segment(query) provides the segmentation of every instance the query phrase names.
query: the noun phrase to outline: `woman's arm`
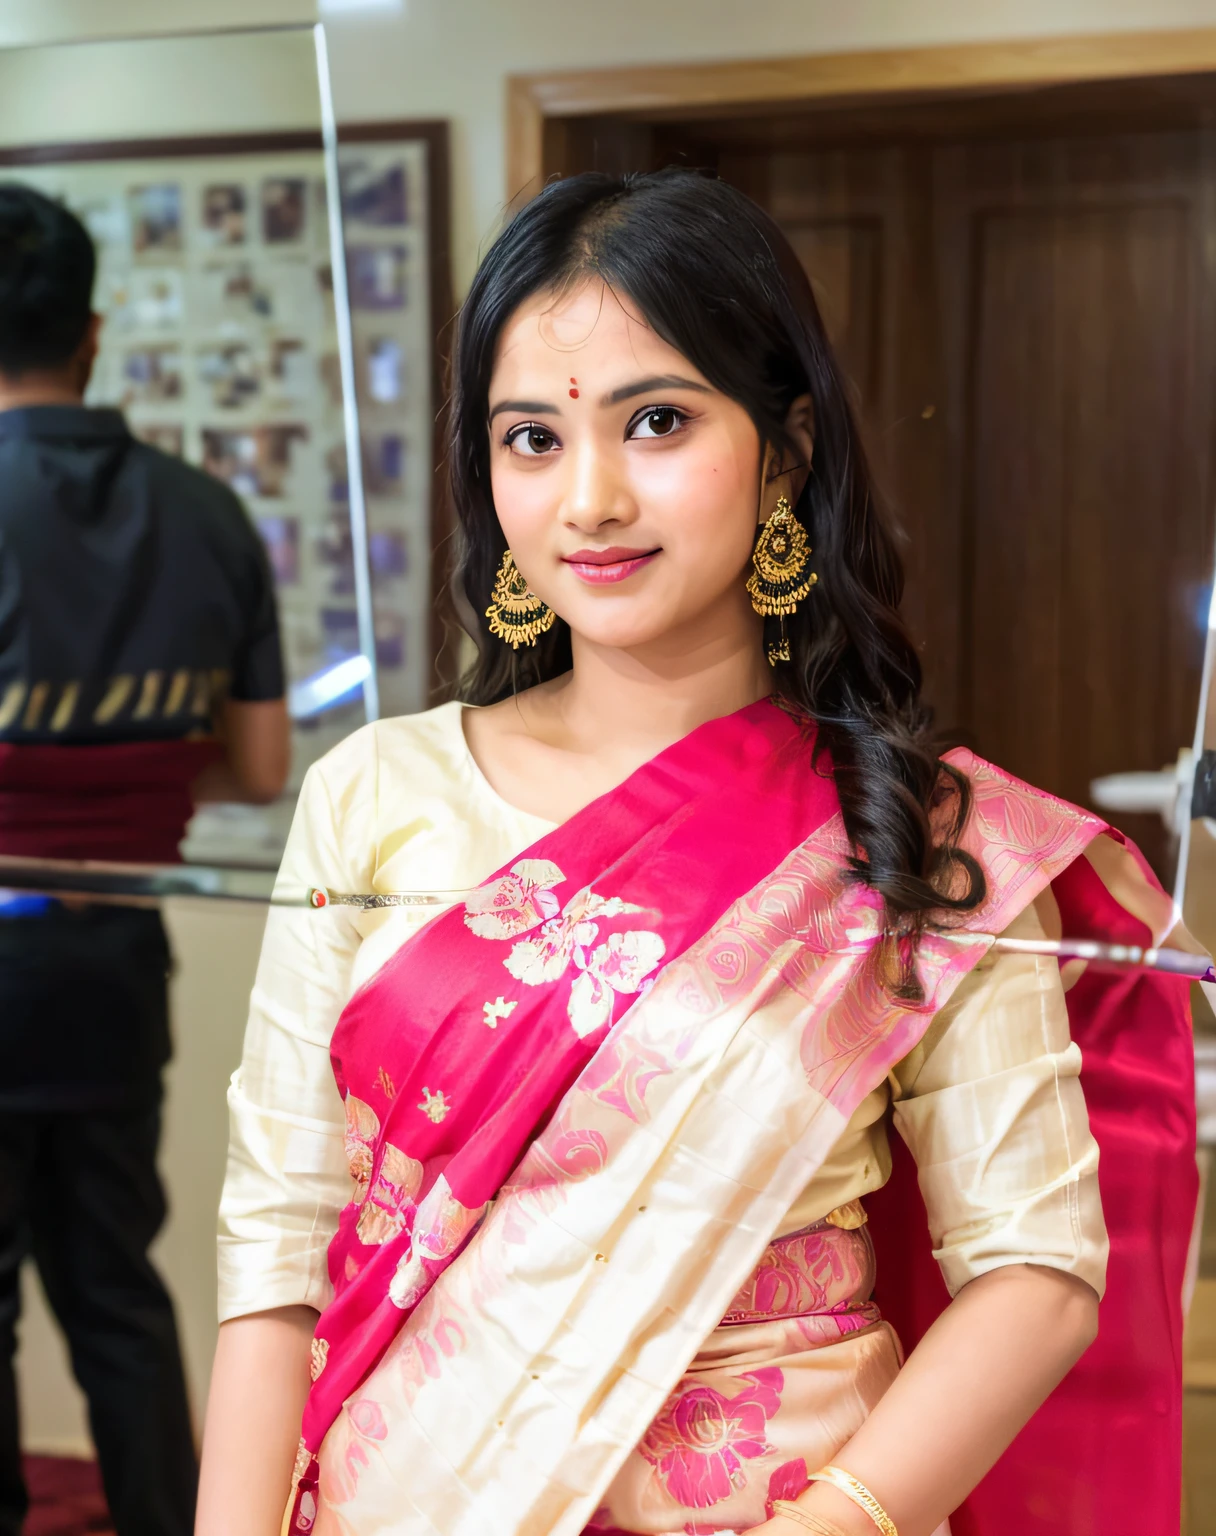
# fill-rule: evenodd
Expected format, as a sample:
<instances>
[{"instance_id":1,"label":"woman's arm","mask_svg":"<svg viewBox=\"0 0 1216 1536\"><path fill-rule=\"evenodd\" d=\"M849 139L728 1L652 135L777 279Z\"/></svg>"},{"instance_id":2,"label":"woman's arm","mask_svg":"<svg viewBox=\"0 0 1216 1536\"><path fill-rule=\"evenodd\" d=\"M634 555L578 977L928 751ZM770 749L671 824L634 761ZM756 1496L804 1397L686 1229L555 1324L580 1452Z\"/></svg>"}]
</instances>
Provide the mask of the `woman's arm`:
<instances>
[{"instance_id":1,"label":"woman's arm","mask_svg":"<svg viewBox=\"0 0 1216 1536\"><path fill-rule=\"evenodd\" d=\"M291 1306L233 1319L221 1324L208 1401L196 1522L196 1536L279 1536L290 1488L302 1412L309 1388L310 1344L318 1314L309 1307Z\"/></svg>"},{"instance_id":2,"label":"woman's arm","mask_svg":"<svg viewBox=\"0 0 1216 1536\"><path fill-rule=\"evenodd\" d=\"M1058 965L1039 956L1002 955L972 971L930 1026L921 1047L896 1068L894 1118L917 1163L934 1248L954 1301L925 1336L866 1423L832 1459L865 1484L888 1509L902 1536L926 1536L963 1500L1093 1339L1108 1249L1097 1184L1097 1150L1089 1126ZM852 1536L876 1536L872 1522L837 1490L819 1485L805 1494L805 1504ZM1006 932L1019 937L1043 937L1059 920L1049 895L1025 910ZM787 1520L770 1535L796 1536Z\"/></svg>"},{"instance_id":3,"label":"woman's arm","mask_svg":"<svg viewBox=\"0 0 1216 1536\"><path fill-rule=\"evenodd\" d=\"M901 1536L928 1536L965 1498L1097 1335L1098 1298L1090 1285L1068 1273L1035 1265L1020 1264L1000 1267L969 1282L924 1337L878 1405L833 1461L866 1485L887 1510ZM843 1536L876 1536L873 1521L834 1488L816 1483L797 1500L800 1507L839 1528ZM781 1516L754 1529L755 1536L798 1536L803 1527Z\"/></svg>"},{"instance_id":4,"label":"woman's arm","mask_svg":"<svg viewBox=\"0 0 1216 1536\"><path fill-rule=\"evenodd\" d=\"M345 1120L328 1053L333 1029L351 989L351 971L360 941L359 928L341 911L336 923L305 908L279 907L270 909L251 1002L242 1061L229 1089L230 1133L227 1172L219 1210L219 1335L206 1421L197 1530L207 1536L279 1536L309 1383L310 1340L320 1311L330 1299L325 1250L353 1189L343 1147ZM361 732L307 773L279 875L282 888L298 892L315 883L352 891L370 889L375 840L368 818L373 798L359 779L370 738ZM351 807L341 821L333 809L334 798Z\"/></svg>"}]
</instances>

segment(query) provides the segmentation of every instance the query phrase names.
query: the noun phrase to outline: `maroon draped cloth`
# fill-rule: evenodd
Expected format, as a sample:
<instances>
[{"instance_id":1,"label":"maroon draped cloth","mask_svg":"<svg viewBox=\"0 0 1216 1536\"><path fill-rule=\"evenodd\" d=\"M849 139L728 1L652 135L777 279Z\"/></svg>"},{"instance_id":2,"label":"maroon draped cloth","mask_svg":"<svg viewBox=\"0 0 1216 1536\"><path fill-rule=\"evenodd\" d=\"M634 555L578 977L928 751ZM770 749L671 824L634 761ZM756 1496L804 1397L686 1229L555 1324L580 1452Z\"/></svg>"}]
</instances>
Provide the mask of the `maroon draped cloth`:
<instances>
[{"instance_id":1,"label":"maroon draped cloth","mask_svg":"<svg viewBox=\"0 0 1216 1536\"><path fill-rule=\"evenodd\" d=\"M1193 1048L1185 981L1150 971L1089 968L1066 994L1071 1031L1083 1054L1082 1081L1090 1122L1100 1152L1099 1179L1111 1255L1097 1339L952 1519L953 1536L1124 1536L1177 1536L1180 1518L1182 1427L1182 1288L1198 1193ZM875 1297L910 1351L950 1300L925 1238L927 1222L912 1158L893 1137L894 1172L886 1187L866 1199L878 1261ZM1148 928L1115 900L1089 862L1081 857L1051 882L1066 936L1145 946L1154 942ZM1145 879L1158 883L1133 847Z\"/></svg>"},{"instance_id":2,"label":"maroon draped cloth","mask_svg":"<svg viewBox=\"0 0 1216 1536\"><path fill-rule=\"evenodd\" d=\"M0 854L22 857L162 863L179 861L178 848L193 810L190 786L203 770L223 756L222 748L213 738L92 745L22 745L0 742Z\"/></svg>"}]
</instances>

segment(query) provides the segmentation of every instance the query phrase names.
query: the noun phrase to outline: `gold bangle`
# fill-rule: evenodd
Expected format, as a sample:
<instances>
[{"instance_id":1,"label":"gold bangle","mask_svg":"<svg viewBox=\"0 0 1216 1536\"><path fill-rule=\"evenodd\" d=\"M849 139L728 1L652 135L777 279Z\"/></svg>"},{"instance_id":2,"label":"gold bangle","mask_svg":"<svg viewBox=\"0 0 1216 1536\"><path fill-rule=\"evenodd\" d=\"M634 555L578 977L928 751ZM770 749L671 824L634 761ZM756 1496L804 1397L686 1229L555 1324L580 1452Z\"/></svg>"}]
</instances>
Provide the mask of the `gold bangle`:
<instances>
[{"instance_id":1,"label":"gold bangle","mask_svg":"<svg viewBox=\"0 0 1216 1536\"><path fill-rule=\"evenodd\" d=\"M866 1486L849 1473L838 1467L830 1465L810 1475L809 1482L822 1481L833 1486L867 1514L883 1536L898 1536L897 1528L883 1507Z\"/></svg>"},{"instance_id":2,"label":"gold bangle","mask_svg":"<svg viewBox=\"0 0 1216 1536\"><path fill-rule=\"evenodd\" d=\"M838 1528L821 1520L792 1501L779 1499L771 1501L774 1514L789 1518L817 1536L840 1536Z\"/></svg>"}]
</instances>

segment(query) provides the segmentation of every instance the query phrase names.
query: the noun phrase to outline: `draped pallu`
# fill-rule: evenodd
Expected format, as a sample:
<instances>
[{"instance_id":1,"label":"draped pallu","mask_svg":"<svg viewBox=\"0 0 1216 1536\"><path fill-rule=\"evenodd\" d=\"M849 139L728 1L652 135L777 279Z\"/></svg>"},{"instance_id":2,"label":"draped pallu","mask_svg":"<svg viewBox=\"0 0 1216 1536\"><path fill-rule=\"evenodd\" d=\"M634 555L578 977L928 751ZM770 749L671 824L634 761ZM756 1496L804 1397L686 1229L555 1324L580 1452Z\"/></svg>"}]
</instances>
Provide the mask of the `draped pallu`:
<instances>
[{"instance_id":1,"label":"draped pallu","mask_svg":"<svg viewBox=\"0 0 1216 1536\"><path fill-rule=\"evenodd\" d=\"M919 943L920 1002L895 999L874 961L882 908L874 892L847 878L849 850L829 769L802 725L766 701L699 728L539 842L469 899L419 930L349 1002L332 1040L355 1189L329 1253L334 1299L316 1327L311 1390L285 1530L349 1536L571 1536L605 1519L604 1497L717 1324L747 1294L781 1219L834 1145L858 1104L920 1040L935 1012L1018 913L1052 884L1069 930L1144 937L1139 914L1161 899L1129 850L1109 844L1100 875L1085 856L1104 824L961 751L948 759L970 778L974 800L963 841L989 882L984 906ZM1070 1018L1081 1045L1114 1251L1099 1341L960 1515L956 1528L993 1536L1097 1530L1112 1497L1127 1528L1177 1530L1180 1287L1195 1193L1193 1104L1185 989L1167 978L1085 975L1070 995ZM918 1193L904 1171L873 1205L881 1300L910 1345L947 1297L923 1264L929 1244ZM764 1466L781 1401L781 1369L742 1375L735 1422L753 1426L725 1467ZM849 1270L857 1243L806 1233L797 1254ZM864 1327L887 1327L864 1310L867 1291L843 1287L835 1311ZM683 1530L738 1529L738 1509L702 1513ZM1146 1458L1162 1477L1149 1492L1133 1469ZM767 1492L796 1493L785 1461Z\"/></svg>"}]
</instances>

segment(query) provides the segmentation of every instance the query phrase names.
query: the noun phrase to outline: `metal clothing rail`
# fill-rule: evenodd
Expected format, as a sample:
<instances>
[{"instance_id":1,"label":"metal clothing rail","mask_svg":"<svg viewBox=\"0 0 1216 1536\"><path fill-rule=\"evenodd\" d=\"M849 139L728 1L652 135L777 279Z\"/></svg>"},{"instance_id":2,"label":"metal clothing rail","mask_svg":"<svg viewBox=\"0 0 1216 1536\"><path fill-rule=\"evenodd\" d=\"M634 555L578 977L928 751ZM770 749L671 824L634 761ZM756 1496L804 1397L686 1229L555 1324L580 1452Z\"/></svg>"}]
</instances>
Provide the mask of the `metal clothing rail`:
<instances>
[{"instance_id":1,"label":"metal clothing rail","mask_svg":"<svg viewBox=\"0 0 1216 1536\"><path fill-rule=\"evenodd\" d=\"M276 873L273 869L187 864L162 865L86 860L39 859L0 855L0 889L53 897L80 898L119 905L154 906L168 897L200 897L261 904L272 903Z\"/></svg>"},{"instance_id":2,"label":"metal clothing rail","mask_svg":"<svg viewBox=\"0 0 1216 1536\"><path fill-rule=\"evenodd\" d=\"M138 906L153 906L170 897L192 897L324 911L332 907L361 911L455 905L473 893L470 889L363 893L341 893L321 887L276 890L276 872L268 868L190 864L163 865L25 858L0 855L0 890ZM996 936L991 941L996 952L1051 955L1061 960L1078 959L1099 965L1152 970L1186 979L1216 982L1216 973L1209 955L1168 948L1107 944L1089 940L1024 940ZM991 936L962 931L952 936L962 943L978 943Z\"/></svg>"},{"instance_id":3,"label":"metal clothing rail","mask_svg":"<svg viewBox=\"0 0 1216 1536\"><path fill-rule=\"evenodd\" d=\"M0 891L148 907L168 898L189 897L318 910L331 905L367 910L401 907L449 906L470 896L472 890L397 892L353 897L302 886L296 890L276 888L277 870L263 866L207 865L199 863L153 864L114 861L53 859L0 855Z\"/></svg>"}]
</instances>

